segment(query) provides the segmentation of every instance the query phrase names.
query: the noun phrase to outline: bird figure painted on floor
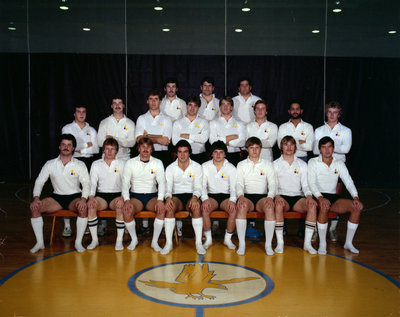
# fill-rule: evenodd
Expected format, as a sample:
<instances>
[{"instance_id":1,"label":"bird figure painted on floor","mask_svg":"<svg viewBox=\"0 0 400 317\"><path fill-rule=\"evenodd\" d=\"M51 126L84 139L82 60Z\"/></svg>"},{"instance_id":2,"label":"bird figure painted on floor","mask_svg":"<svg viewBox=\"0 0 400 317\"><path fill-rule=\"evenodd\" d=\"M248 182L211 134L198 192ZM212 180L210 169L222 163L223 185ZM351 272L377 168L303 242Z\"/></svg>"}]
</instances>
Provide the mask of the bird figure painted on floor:
<instances>
[{"instance_id":1,"label":"bird figure painted on floor","mask_svg":"<svg viewBox=\"0 0 400 317\"><path fill-rule=\"evenodd\" d=\"M199 299L215 299L215 296L207 295L203 293L204 289L209 288L213 288L227 290L227 287L222 284L237 283L257 279L259 278L255 277L234 278L227 280L212 280L216 276L215 271L209 271L209 264L194 263L196 264L185 264L182 270L173 283L169 282L149 280L150 281L139 281L149 286L161 288L169 288L173 293L187 295L186 298Z\"/></svg>"}]
</instances>

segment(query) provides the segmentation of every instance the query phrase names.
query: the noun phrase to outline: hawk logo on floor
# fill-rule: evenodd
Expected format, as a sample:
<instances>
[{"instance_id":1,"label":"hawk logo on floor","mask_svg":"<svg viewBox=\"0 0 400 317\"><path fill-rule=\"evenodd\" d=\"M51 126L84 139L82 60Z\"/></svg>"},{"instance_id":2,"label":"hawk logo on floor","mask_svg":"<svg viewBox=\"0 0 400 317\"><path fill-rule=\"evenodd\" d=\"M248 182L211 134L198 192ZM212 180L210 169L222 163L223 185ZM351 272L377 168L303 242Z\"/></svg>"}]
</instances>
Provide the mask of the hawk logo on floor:
<instances>
[{"instance_id":1,"label":"hawk logo on floor","mask_svg":"<svg viewBox=\"0 0 400 317\"><path fill-rule=\"evenodd\" d=\"M234 278L226 280L217 280L212 278L216 277L215 271L209 271L209 264L202 264L197 263L193 264L185 264L180 274L175 279L176 283L161 281L153 281L155 280L143 281L139 281L149 286L160 288L169 288L173 293L186 295L186 298L198 299L198 300L206 298L209 299L215 299L215 296L207 295L203 293L204 289L209 288L214 288L226 290L229 289L223 284L238 283L251 280L260 279L257 277L252 277Z\"/></svg>"}]
</instances>

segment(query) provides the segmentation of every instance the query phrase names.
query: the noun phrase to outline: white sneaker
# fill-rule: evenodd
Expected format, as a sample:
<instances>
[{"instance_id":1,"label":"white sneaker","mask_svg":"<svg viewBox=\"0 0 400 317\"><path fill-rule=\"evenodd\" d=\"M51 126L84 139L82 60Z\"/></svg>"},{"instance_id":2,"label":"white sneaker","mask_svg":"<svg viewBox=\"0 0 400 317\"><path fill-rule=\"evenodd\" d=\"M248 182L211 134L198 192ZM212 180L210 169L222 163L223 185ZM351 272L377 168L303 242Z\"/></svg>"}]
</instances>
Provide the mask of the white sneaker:
<instances>
[{"instance_id":1,"label":"white sneaker","mask_svg":"<svg viewBox=\"0 0 400 317\"><path fill-rule=\"evenodd\" d=\"M64 227L64 229L62 235L64 237L71 237L72 235L72 229L69 227Z\"/></svg>"},{"instance_id":2,"label":"white sneaker","mask_svg":"<svg viewBox=\"0 0 400 317\"><path fill-rule=\"evenodd\" d=\"M98 236L102 236L101 237L105 235L106 228L101 224L98 225L98 231L97 229Z\"/></svg>"},{"instance_id":3,"label":"white sneaker","mask_svg":"<svg viewBox=\"0 0 400 317\"><path fill-rule=\"evenodd\" d=\"M176 228L177 230L177 235L180 237L182 237L183 233L182 227L178 227Z\"/></svg>"}]
</instances>

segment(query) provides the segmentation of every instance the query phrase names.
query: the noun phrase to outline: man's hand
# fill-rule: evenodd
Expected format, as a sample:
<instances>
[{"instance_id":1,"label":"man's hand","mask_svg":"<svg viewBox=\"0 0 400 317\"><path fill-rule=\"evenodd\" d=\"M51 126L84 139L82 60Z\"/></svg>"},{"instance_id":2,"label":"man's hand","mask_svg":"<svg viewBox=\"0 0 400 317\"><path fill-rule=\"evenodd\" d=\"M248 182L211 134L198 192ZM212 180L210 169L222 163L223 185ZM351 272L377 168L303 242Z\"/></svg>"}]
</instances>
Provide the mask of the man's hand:
<instances>
[{"instance_id":1,"label":"man's hand","mask_svg":"<svg viewBox=\"0 0 400 317\"><path fill-rule=\"evenodd\" d=\"M228 203L227 210L228 208L228 213L236 213L237 211L237 206L233 201L229 201Z\"/></svg>"},{"instance_id":2,"label":"man's hand","mask_svg":"<svg viewBox=\"0 0 400 317\"><path fill-rule=\"evenodd\" d=\"M330 201L322 196L319 196L318 199L318 203L320 208L324 209L329 210L329 209L331 206L331 205Z\"/></svg>"},{"instance_id":3,"label":"man's hand","mask_svg":"<svg viewBox=\"0 0 400 317\"><path fill-rule=\"evenodd\" d=\"M246 200L244 196L242 195L238 198L237 203L237 207L240 208L244 208L246 205Z\"/></svg>"},{"instance_id":4,"label":"man's hand","mask_svg":"<svg viewBox=\"0 0 400 317\"><path fill-rule=\"evenodd\" d=\"M124 202L122 197L118 197L115 203L115 205L116 209L121 210L124 206Z\"/></svg>"},{"instance_id":5,"label":"man's hand","mask_svg":"<svg viewBox=\"0 0 400 317\"><path fill-rule=\"evenodd\" d=\"M180 135L181 138L189 139L190 138L190 134L186 133L183 133L181 134Z\"/></svg>"},{"instance_id":6,"label":"man's hand","mask_svg":"<svg viewBox=\"0 0 400 317\"><path fill-rule=\"evenodd\" d=\"M285 205L285 200L279 195L278 194L275 198L275 202L276 206L280 206L284 207Z\"/></svg>"},{"instance_id":7,"label":"man's hand","mask_svg":"<svg viewBox=\"0 0 400 317\"><path fill-rule=\"evenodd\" d=\"M129 214L133 212L133 206L130 202L129 200L126 200L124 203L122 210L123 210L123 213L125 213Z\"/></svg>"},{"instance_id":8,"label":"man's hand","mask_svg":"<svg viewBox=\"0 0 400 317\"><path fill-rule=\"evenodd\" d=\"M356 210L361 211L363 209L363 205L361 201L360 201L358 197L354 197L353 202L353 204Z\"/></svg>"},{"instance_id":9,"label":"man's hand","mask_svg":"<svg viewBox=\"0 0 400 317\"><path fill-rule=\"evenodd\" d=\"M308 195L306 198L306 204L307 208L317 207L317 202L313 199L312 195Z\"/></svg>"},{"instance_id":10,"label":"man's hand","mask_svg":"<svg viewBox=\"0 0 400 317\"><path fill-rule=\"evenodd\" d=\"M169 197L166 199L165 206L167 210L167 211L172 212L175 210L175 205L171 197Z\"/></svg>"},{"instance_id":11,"label":"man's hand","mask_svg":"<svg viewBox=\"0 0 400 317\"><path fill-rule=\"evenodd\" d=\"M306 140L298 140L299 145L300 144L302 144L306 143Z\"/></svg>"},{"instance_id":12,"label":"man's hand","mask_svg":"<svg viewBox=\"0 0 400 317\"><path fill-rule=\"evenodd\" d=\"M157 201L155 205L155 211L158 213L164 213L165 211L165 206L162 200L157 200Z\"/></svg>"},{"instance_id":13,"label":"man's hand","mask_svg":"<svg viewBox=\"0 0 400 317\"><path fill-rule=\"evenodd\" d=\"M156 138L155 142L161 145L168 146L170 142L170 139L168 137L164 136L159 136L161 137Z\"/></svg>"},{"instance_id":14,"label":"man's hand","mask_svg":"<svg viewBox=\"0 0 400 317\"><path fill-rule=\"evenodd\" d=\"M91 142L87 142L87 146L88 148L93 146L93 143Z\"/></svg>"},{"instance_id":15,"label":"man's hand","mask_svg":"<svg viewBox=\"0 0 400 317\"><path fill-rule=\"evenodd\" d=\"M90 196L88 201L87 203L87 207L90 209L96 209L98 204L96 199L92 196Z\"/></svg>"},{"instance_id":16,"label":"man's hand","mask_svg":"<svg viewBox=\"0 0 400 317\"><path fill-rule=\"evenodd\" d=\"M202 212L206 212L207 213L211 211L211 204L209 199L205 199L207 200L203 201L201 208Z\"/></svg>"},{"instance_id":17,"label":"man's hand","mask_svg":"<svg viewBox=\"0 0 400 317\"><path fill-rule=\"evenodd\" d=\"M86 212L87 208L87 206L86 199L82 197L81 199L76 202L75 206L80 213Z\"/></svg>"},{"instance_id":18,"label":"man's hand","mask_svg":"<svg viewBox=\"0 0 400 317\"><path fill-rule=\"evenodd\" d=\"M33 212L39 212L41 207L42 207L42 201L38 198L40 197L35 197L33 202L30 205L30 210Z\"/></svg>"},{"instance_id":19,"label":"man's hand","mask_svg":"<svg viewBox=\"0 0 400 317\"><path fill-rule=\"evenodd\" d=\"M236 134L232 134L234 135L230 135L226 136L226 145L229 145L229 142L233 140L237 139L240 137Z\"/></svg>"},{"instance_id":20,"label":"man's hand","mask_svg":"<svg viewBox=\"0 0 400 317\"><path fill-rule=\"evenodd\" d=\"M275 207L273 199L271 197L267 197L265 201L264 202L266 208L269 209L273 209Z\"/></svg>"},{"instance_id":21,"label":"man's hand","mask_svg":"<svg viewBox=\"0 0 400 317\"><path fill-rule=\"evenodd\" d=\"M197 196L191 196L193 197L189 200L188 205L189 209L193 210L197 208L200 210L200 201Z\"/></svg>"}]
</instances>

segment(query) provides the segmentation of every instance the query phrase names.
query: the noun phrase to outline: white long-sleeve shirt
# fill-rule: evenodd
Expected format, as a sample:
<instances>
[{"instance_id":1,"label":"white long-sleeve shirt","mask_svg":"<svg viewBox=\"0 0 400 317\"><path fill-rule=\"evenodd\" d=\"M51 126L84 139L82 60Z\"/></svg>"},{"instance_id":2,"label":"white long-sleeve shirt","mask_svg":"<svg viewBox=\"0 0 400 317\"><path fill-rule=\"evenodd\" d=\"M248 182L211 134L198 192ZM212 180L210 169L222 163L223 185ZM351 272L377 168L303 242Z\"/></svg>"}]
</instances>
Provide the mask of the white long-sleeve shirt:
<instances>
[{"instance_id":1,"label":"white long-sleeve shirt","mask_svg":"<svg viewBox=\"0 0 400 317\"><path fill-rule=\"evenodd\" d=\"M116 158L126 160L130 159L130 148L134 146L136 141L135 136L135 123L131 120L125 116L121 120L117 121L113 115L112 115L102 120L100 123L98 131L98 143L102 146L105 139L107 135L109 135L116 139L119 145L119 150L117 154Z\"/></svg>"},{"instance_id":2,"label":"white long-sleeve shirt","mask_svg":"<svg viewBox=\"0 0 400 317\"><path fill-rule=\"evenodd\" d=\"M137 121L136 134L136 138L143 135L145 130L149 134L155 135L159 135L167 137L171 140L172 134L172 122L170 118L166 115L160 112L161 113L153 118L149 111L144 114L138 117ZM168 146L158 144L154 144L155 151L164 151L168 150Z\"/></svg>"},{"instance_id":3,"label":"white long-sleeve shirt","mask_svg":"<svg viewBox=\"0 0 400 317\"><path fill-rule=\"evenodd\" d=\"M229 153L235 152L239 152L240 148L244 146L246 139L246 132L244 124L239 120L233 117L233 116L227 121L221 116L210 122L210 136L209 140L210 144L211 144L218 140L222 141L226 144L226 136L235 134L238 135L238 139L230 141L227 147Z\"/></svg>"},{"instance_id":4,"label":"white long-sleeve shirt","mask_svg":"<svg viewBox=\"0 0 400 317\"><path fill-rule=\"evenodd\" d=\"M187 112L186 104L185 101L176 96L176 97L172 102L165 96L162 101L160 105L160 109L162 113L170 117L171 120L174 121L179 119L185 116Z\"/></svg>"},{"instance_id":5,"label":"white long-sleeve shirt","mask_svg":"<svg viewBox=\"0 0 400 317\"><path fill-rule=\"evenodd\" d=\"M178 165L178 160L176 160L167 167L165 175L166 175L166 198L170 197L174 194L188 193L192 193L199 198L201 197L202 187L202 170L201 165L194 161L190 160L189 166L183 171Z\"/></svg>"},{"instance_id":6,"label":"white long-sleeve shirt","mask_svg":"<svg viewBox=\"0 0 400 317\"><path fill-rule=\"evenodd\" d=\"M202 96L202 94L200 94L201 105L199 109L198 114L200 117L205 119L209 121L213 120L219 116L219 99L215 97L214 93L212 96L213 96L212 100L208 103Z\"/></svg>"},{"instance_id":7,"label":"white long-sleeve shirt","mask_svg":"<svg viewBox=\"0 0 400 317\"><path fill-rule=\"evenodd\" d=\"M271 163L273 160L273 154L272 149L275 144L277 139L278 129L277 125L267 120L259 126L257 122L252 122L248 123L246 127L247 135L247 139L250 137L257 137L261 140L262 144L262 148L261 152L260 157L269 160Z\"/></svg>"},{"instance_id":8,"label":"white long-sleeve shirt","mask_svg":"<svg viewBox=\"0 0 400 317\"><path fill-rule=\"evenodd\" d=\"M165 195L165 176L164 167L162 161L154 157L150 157L150 160L146 163L140 160L140 155L127 161L124 168L122 180L122 195L125 201L130 199L129 191L137 193L144 193L148 194L158 192L158 200L163 200Z\"/></svg>"},{"instance_id":9,"label":"white long-sleeve shirt","mask_svg":"<svg viewBox=\"0 0 400 317\"><path fill-rule=\"evenodd\" d=\"M282 156L273 162L276 179L277 189L276 193L280 195L295 196L305 196L312 195L311 191L309 190L307 178L307 163L295 157L293 163L290 165Z\"/></svg>"},{"instance_id":10,"label":"white long-sleeve shirt","mask_svg":"<svg viewBox=\"0 0 400 317\"><path fill-rule=\"evenodd\" d=\"M289 120L288 122L283 124L279 126L278 135L278 147L280 147L280 143L282 138L288 135L293 137L296 141L297 149L294 156L301 157L307 157L307 152L312 150L314 135L313 129L312 125L301 120L301 122L295 127L293 123ZM299 145L299 140L307 141L304 143Z\"/></svg>"},{"instance_id":11,"label":"white long-sleeve shirt","mask_svg":"<svg viewBox=\"0 0 400 317\"><path fill-rule=\"evenodd\" d=\"M341 159L344 163L346 160L346 154L350 151L352 144L352 131L348 128L340 123L336 124L332 130L326 122L324 125L316 129L314 134L314 138L313 151L315 155L319 155L320 153L318 146L318 143L321 138L327 136L331 137L335 141L333 157L337 159Z\"/></svg>"},{"instance_id":12,"label":"white long-sleeve shirt","mask_svg":"<svg viewBox=\"0 0 400 317\"><path fill-rule=\"evenodd\" d=\"M62 129L62 134L71 134L75 137L77 144L75 151L73 155L75 157L91 157L95 154L99 153L99 149L96 130L87 123L85 121L85 126L81 129L79 125L74 121L72 123L65 125ZM92 142L92 146L88 147L88 142Z\"/></svg>"},{"instance_id":13,"label":"white long-sleeve shirt","mask_svg":"<svg viewBox=\"0 0 400 317\"><path fill-rule=\"evenodd\" d=\"M172 142L174 146L180 140L185 140L189 142L192 148L193 154L197 154L205 152L205 144L208 140L209 136L209 125L208 121L198 116L191 122L186 116L176 121L173 124ZM189 134L189 139L181 138L179 134Z\"/></svg>"},{"instance_id":14,"label":"white long-sleeve shirt","mask_svg":"<svg viewBox=\"0 0 400 317\"><path fill-rule=\"evenodd\" d=\"M261 98L251 94L247 100L244 99L242 95L239 94L233 98L234 105L233 110L233 116L240 119L240 120L246 124L250 122L255 120L254 108L256 101L260 100Z\"/></svg>"},{"instance_id":15,"label":"white long-sleeve shirt","mask_svg":"<svg viewBox=\"0 0 400 317\"><path fill-rule=\"evenodd\" d=\"M344 162L341 160L333 158L333 160L329 167L324 161L323 163L321 155L320 156L310 159L308 165L308 184L311 191L316 198L317 198L323 195L320 193L325 193L336 194L336 187L339 177L341 178L347 189L353 198L357 196L358 198L358 193L353 181Z\"/></svg>"},{"instance_id":16,"label":"white long-sleeve shirt","mask_svg":"<svg viewBox=\"0 0 400 317\"><path fill-rule=\"evenodd\" d=\"M237 166L237 172L236 191L237 197L246 194L268 194L267 196L273 199L276 193L276 183L274 169L272 163L264 159L260 158L258 162L254 163L248 158L244 160L239 162Z\"/></svg>"},{"instance_id":17,"label":"white long-sleeve shirt","mask_svg":"<svg viewBox=\"0 0 400 317\"><path fill-rule=\"evenodd\" d=\"M236 194L236 174L237 174L235 166L225 159L222 167L218 171L212 160L206 162L202 164L203 174L202 189L202 193L201 200L204 201L208 199L208 193L217 194L222 193L226 194L230 194L230 200L235 203L237 199Z\"/></svg>"},{"instance_id":18,"label":"white long-sleeve shirt","mask_svg":"<svg viewBox=\"0 0 400 317\"><path fill-rule=\"evenodd\" d=\"M121 192L122 184L122 175L125 163L125 161L117 159L113 160L110 165L105 162L103 158L93 162L91 166L90 173L91 186L90 195L95 196L96 192L105 193L114 193Z\"/></svg>"},{"instance_id":19,"label":"white long-sleeve shirt","mask_svg":"<svg viewBox=\"0 0 400 317\"><path fill-rule=\"evenodd\" d=\"M87 199L90 192L90 180L87 168L83 162L73 158L64 167L64 165L58 156L57 158L47 161L41 170L35 182L33 193L33 197L40 197L41 192L46 181L50 178L55 194L64 195L69 195L78 193L82 193L82 197Z\"/></svg>"}]
</instances>

